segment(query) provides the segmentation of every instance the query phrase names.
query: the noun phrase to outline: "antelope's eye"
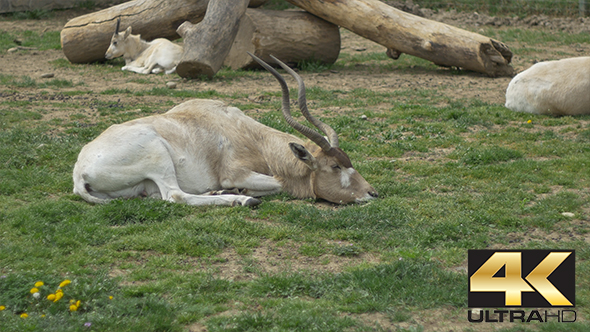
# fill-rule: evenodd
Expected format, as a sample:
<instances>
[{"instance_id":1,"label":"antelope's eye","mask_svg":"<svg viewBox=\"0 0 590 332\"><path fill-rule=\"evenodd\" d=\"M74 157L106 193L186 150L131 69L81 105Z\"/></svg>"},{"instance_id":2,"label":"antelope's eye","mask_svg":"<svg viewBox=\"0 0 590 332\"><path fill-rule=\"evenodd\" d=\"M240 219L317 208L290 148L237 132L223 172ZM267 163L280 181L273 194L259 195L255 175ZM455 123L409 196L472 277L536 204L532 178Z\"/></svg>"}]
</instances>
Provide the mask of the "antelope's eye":
<instances>
[{"instance_id":1,"label":"antelope's eye","mask_svg":"<svg viewBox=\"0 0 590 332\"><path fill-rule=\"evenodd\" d=\"M333 170L334 169L340 170L342 168L340 166L336 164L336 165L331 166Z\"/></svg>"}]
</instances>

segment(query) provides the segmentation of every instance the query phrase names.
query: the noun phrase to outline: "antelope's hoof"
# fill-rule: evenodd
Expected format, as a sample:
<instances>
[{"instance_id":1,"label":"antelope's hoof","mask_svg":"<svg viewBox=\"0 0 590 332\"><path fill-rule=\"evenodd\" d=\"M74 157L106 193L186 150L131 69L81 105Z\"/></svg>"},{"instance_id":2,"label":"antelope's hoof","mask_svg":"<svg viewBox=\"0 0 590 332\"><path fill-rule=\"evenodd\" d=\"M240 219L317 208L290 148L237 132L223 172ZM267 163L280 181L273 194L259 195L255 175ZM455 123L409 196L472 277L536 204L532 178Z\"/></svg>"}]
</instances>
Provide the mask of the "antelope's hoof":
<instances>
[{"instance_id":1,"label":"antelope's hoof","mask_svg":"<svg viewBox=\"0 0 590 332\"><path fill-rule=\"evenodd\" d=\"M256 198L252 198L254 197L248 199L241 204L244 206L254 206L259 205L262 201Z\"/></svg>"}]
</instances>

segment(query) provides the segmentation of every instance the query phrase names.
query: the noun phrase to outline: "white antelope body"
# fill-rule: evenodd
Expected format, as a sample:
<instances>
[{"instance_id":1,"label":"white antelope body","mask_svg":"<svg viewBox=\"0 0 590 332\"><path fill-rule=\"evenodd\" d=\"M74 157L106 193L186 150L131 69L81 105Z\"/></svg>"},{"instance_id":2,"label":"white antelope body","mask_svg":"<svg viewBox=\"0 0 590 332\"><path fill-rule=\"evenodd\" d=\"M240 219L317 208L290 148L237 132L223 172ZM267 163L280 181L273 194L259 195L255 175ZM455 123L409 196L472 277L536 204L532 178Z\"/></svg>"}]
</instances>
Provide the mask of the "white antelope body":
<instances>
[{"instance_id":1,"label":"white antelope body","mask_svg":"<svg viewBox=\"0 0 590 332\"><path fill-rule=\"evenodd\" d=\"M283 78L272 68L262 62L280 81L283 93L283 114L288 123L313 141L305 142L295 136L270 128L247 116L238 109L213 100L193 100L182 103L164 114L147 117L112 126L83 148L75 165L73 174L74 192L90 203L103 203L115 198L152 197L195 205L254 205L260 203L256 197L285 191L299 198L320 198L336 203L360 202L377 197L376 191L352 166L349 158L338 146L337 136L333 129L310 115L305 105L305 88L299 76L284 64L279 63L299 81L299 104L303 114L329 137L329 141L317 132L294 121L290 114L288 88ZM226 194L225 190L238 189L238 194Z\"/></svg>"},{"instance_id":2,"label":"white antelope body","mask_svg":"<svg viewBox=\"0 0 590 332\"><path fill-rule=\"evenodd\" d=\"M547 115L575 115L590 114L590 57L578 57L554 61L540 62L515 76L509 84L506 93L506 102L505 106L513 111Z\"/></svg>"},{"instance_id":3,"label":"white antelope body","mask_svg":"<svg viewBox=\"0 0 590 332\"><path fill-rule=\"evenodd\" d=\"M110 45L105 54L105 59L112 59L122 56L125 60L125 66L121 69L143 74L148 74L152 73L157 74L163 71L167 74L175 72L177 64L179 63L183 53L183 47L164 38L159 38L155 39L150 42L141 39L140 35L131 35L132 28L128 27L124 32L119 32L120 19L118 19L115 31L111 41Z\"/></svg>"}]
</instances>

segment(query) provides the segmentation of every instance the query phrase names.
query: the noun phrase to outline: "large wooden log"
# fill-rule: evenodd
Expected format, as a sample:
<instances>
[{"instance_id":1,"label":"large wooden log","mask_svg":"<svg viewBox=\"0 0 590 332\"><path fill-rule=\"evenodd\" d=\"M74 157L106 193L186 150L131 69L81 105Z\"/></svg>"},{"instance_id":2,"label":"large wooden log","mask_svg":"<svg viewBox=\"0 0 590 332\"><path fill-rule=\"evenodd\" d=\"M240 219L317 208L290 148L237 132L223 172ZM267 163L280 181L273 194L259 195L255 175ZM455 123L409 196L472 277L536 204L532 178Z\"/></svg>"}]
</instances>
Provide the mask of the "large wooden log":
<instances>
[{"instance_id":1,"label":"large wooden log","mask_svg":"<svg viewBox=\"0 0 590 332\"><path fill-rule=\"evenodd\" d=\"M334 24L341 26L359 35L376 42L388 48L388 53L394 58L402 53L413 55L433 62L438 65L461 68L484 73L493 77L514 75L514 70L509 64L513 54L506 45L490 38L445 24L416 16L399 10L377 0L286 0L291 3Z\"/></svg>"},{"instance_id":2,"label":"large wooden log","mask_svg":"<svg viewBox=\"0 0 590 332\"><path fill-rule=\"evenodd\" d=\"M184 52L180 62L177 66L176 71L181 77L190 78L196 78L202 75L210 77L216 74L221 67L225 58L229 52L238 31L240 21L246 10L249 0L210 0L205 16L201 22L195 25L187 21L180 26L177 30L178 34L184 38Z\"/></svg>"},{"instance_id":3,"label":"large wooden log","mask_svg":"<svg viewBox=\"0 0 590 332\"><path fill-rule=\"evenodd\" d=\"M131 25L134 34L140 34L142 38L149 41L157 38L178 39L177 28L184 22L198 23L202 20L205 14L209 0L135 0L75 18L66 23L61 33L61 39L62 49L67 59L73 63L87 63L104 60L104 56L114 32L117 18L121 18L121 24L122 30ZM260 5L260 0L253 0L253 4Z\"/></svg>"},{"instance_id":4,"label":"large wooden log","mask_svg":"<svg viewBox=\"0 0 590 332\"><path fill-rule=\"evenodd\" d=\"M267 1L268 0L250 0L248 7L253 8L255 8L264 5Z\"/></svg>"},{"instance_id":5,"label":"large wooden log","mask_svg":"<svg viewBox=\"0 0 590 332\"><path fill-rule=\"evenodd\" d=\"M339 27L305 11L284 11L253 9L248 9L240 21L240 26L236 37L230 51L223 64L234 69L261 67L246 52L252 53L272 65L274 61L270 58L271 54L286 63L298 63L306 60L317 61L327 64L332 64L337 60L341 44Z\"/></svg>"},{"instance_id":6,"label":"large wooden log","mask_svg":"<svg viewBox=\"0 0 590 332\"><path fill-rule=\"evenodd\" d=\"M67 59L73 63L86 63L104 60L104 55L110 43L111 38L115 30L117 18L121 17L121 29L123 30L132 25L133 34L140 34L142 39L149 40L161 37L171 39L178 39L176 28L185 21L190 20L196 23L203 19L209 0L135 0L72 19L66 24L61 32L61 39L62 49Z\"/></svg>"},{"instance_id":7,"label":"large wooden log","mask_svg":"<svg viewBox=\"0 0 590 332\"><path fill-rule=\"evenodd\" d=\"M44 10L65 9L74 8L83 4L86 0L37 0L33 1L29 0L2 0L0 3L0 13L17 12L32 12L38 10ZM126 0L94 0L93 4L97 6L107 6L124 2Z\"/></svg>"}]
</instances>

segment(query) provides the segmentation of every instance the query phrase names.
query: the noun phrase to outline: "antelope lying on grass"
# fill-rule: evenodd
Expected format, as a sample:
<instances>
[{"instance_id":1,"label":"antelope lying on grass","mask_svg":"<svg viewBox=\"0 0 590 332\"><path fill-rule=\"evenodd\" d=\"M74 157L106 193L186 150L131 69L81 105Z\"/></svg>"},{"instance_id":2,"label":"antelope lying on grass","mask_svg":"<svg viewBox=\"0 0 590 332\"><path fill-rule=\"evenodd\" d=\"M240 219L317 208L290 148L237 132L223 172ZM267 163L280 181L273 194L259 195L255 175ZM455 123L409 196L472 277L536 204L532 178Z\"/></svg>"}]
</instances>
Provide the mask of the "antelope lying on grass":
<instances>
[{"instance_id":1,"label":"antelope lying on grass","mask_svg":"<svg viewBox=\"0 0 590 332\"><path fill-rule=\"evenodd\" d=\"M290 114L288 87L283 77L266 63L252 55L255 59L275 76L281 85L283 95L282 112L287 123L312 141L304 142L295 136L267 127L244 114L238 109L213 100L193 100L182 103L164 114L147 117L112 126L83 148L74 167L74 192L91 203L103 203L111 199L123 197L152 197L195 205L254 205L261 202L256 197L285 191L299 198L320 198L336 203L362 202L377 197L377 192L352 166L350 159L338 146L338 135L332 128L312 116L307 109L304 84L299 75L277 59L278 63L297 80L299 87L299 106L303 115L330 139L295 121ZM230 189L237 189L239 195L225 194Z\"/></svg>"},{"instance_id":2,"label":"antelope lying on grass","mask_svg":"<svg viewBox=\"0 0 590 332\"><path fill-rule=\"evenodd\" d=\"M124 32L119 32L120 23L120 19L117 20L116 28L109 47L105 55L105 59L111 59L123 56L126 64L122 69L131 71L142 74L148 74L152 73L157 74L163 71L167 74L173 73L182 56L183 51L183 47L163 38L157 38L150 42L143 41L139 35L131 35L132 28L128 27Z\"/></svg>"},{"instance_id":3,"label":"antelope lying on grass","mask_svg":"<svg viewBox=\"0 0 590 332\"><path fill-rule=\"evenodd\" d=\"M515 76L509 84L506 93L506 107L514 111L548 115L575 115L590 114L590 57L578 57L554 61L540 62Z\"/></svg>"}]
</instances>

